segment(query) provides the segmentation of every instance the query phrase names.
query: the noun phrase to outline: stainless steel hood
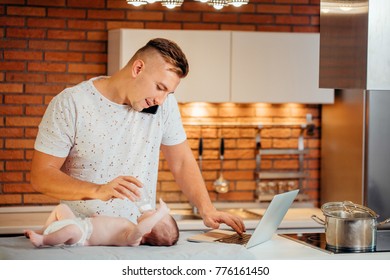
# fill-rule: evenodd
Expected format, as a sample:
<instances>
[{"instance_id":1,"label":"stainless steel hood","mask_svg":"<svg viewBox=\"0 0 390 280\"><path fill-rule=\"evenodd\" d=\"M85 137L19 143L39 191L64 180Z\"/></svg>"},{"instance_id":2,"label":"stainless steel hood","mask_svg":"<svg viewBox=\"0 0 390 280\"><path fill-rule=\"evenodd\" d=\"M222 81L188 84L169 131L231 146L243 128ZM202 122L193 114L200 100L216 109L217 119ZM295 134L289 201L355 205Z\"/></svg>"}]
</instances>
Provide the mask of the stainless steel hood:
<instances>
[{"instance_id":1,"label":"stainless steel hood","mask_svg":"<svg viewBox=\"0 0 390 280\"><path fill-rule=\"evenodd\" d=\"M390 53L388 49L390 45L390 18L388 15L390 11L390 0L321 0L320 30L320 72L319 87L324 88L353 89L359 89L382 90L390 89Z\"/></svg>"}]
</instances>

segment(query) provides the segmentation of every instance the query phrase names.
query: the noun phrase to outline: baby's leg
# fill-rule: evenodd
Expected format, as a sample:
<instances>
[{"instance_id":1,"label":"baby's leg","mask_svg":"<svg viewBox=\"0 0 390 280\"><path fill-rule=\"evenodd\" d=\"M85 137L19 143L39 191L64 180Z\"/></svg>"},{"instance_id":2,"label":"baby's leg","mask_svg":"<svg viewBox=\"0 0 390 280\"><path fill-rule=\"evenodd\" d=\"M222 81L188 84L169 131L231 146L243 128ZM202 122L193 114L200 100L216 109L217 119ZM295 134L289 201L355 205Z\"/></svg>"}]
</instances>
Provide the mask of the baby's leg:
<instances>
[{"instance_id":1,"label":"baby's leg","mask_svg":"<svg viewBox=\"0 0 390 280\"><path fill-rule=\"evenodd\" d=\"M74 244L78 242L82 236L82 232L77 225L72 224L64 227L54 232L50 233L46 235L42 235L30 230L25 231L25 234L30 240L34 246L39 247L45 245L51 245L49 246L59 245L63 244L70 245Z\"/></svg>"},{"instance_id":2,"label":"baby's leg","mask_svg":"<svg viewBox=\"0 0 390 280\"><path fill-rule=\"evenodd\" d=\"M53 210L49 216L45 224L44 229L47 228L48 225L56 221L60 220L69 219L73 219L75 216L71 209L65 204L58 204Z\"/></svg>"}]
</instances>

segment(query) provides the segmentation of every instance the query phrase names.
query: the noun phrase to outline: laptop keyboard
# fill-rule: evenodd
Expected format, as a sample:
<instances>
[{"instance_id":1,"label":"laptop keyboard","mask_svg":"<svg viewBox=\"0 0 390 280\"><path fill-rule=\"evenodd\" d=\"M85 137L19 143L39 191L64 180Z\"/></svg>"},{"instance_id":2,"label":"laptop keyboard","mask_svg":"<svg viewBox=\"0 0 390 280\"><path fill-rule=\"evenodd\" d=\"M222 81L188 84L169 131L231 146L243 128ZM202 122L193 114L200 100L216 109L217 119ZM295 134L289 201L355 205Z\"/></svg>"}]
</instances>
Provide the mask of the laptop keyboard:
<instances>
[{"instance_id":1,"label":"laptop keyboard","mask_svg":"<svg viewBox=\"0 0 390 280\"><path fill-rule=\"evenodd\" d=\"M232 235L218 239L217 242L234 244L245 245L249 240L251 236L251 234L243 234L241 237L238 233Z\"/></svg>"}]
</instances>

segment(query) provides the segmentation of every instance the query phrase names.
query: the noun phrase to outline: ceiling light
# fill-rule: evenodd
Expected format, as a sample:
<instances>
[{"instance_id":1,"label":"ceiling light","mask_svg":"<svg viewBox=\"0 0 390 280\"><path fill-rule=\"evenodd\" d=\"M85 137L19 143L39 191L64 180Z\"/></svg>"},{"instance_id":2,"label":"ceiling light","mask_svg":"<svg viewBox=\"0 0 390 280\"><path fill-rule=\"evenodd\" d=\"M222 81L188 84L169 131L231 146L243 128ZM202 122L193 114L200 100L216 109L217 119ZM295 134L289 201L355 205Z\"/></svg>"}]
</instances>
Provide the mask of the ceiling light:
<instances>
[{"instance_id":1,"label":"ceiling light","mask_svg":"<svg viewBox=\"0 0 390 280\"><path fill-rule=\"evenodd\" d=\"M240 6L248 4L249 0L229 0L227 1L229 5L231 5L235 7L240 7Z\"/></svg>"},{"instance_id":2,"label":"ceiling light","mask_svg":"<svg viewBox=\"0 0 390 280\"><path fill-rule=\"evenodd\" d=\"M183 4L184 0L162 0L161 3L161 5L166 7L170 9L174 9L173 8L181 6Z\"/></svg>"},{"instance_id":3,"label":"ceiling light","mask_svg":"<svg viewBox=\"0 0 390 280\"><path fill-rule=\"evenodd\" d=\"M127 0L127 4L130 4L137 7L143 5L147 4L148 2L145 0Z\"/></svg>"},{"instance_id":4,"label":"ceiling light","mask_svg":"<svg viewBox=\"0 0 390 280\"><path fill-rule=\"evenodd\" d=\"M207 3L212 6L216 9L219 10L223 8L223 7L228 5L228 0L209 0Z\"/></svg>"},{"instance_id":5,"label":"ceiling light","mask_svg":"<svg viewBox=\"0 0 390 280\"><path fill-rule=\"evenodd\" d=\"M130 4L134 6L139 6L144 5L149 3L151 4L157 2L161 2L161 5L166 7L170 9L172 9L176 7L180 7L183 4L184 0L126 0L128 4ZM235 7L239 7L243 5L248 4L249 0L194 0L199 2L206 3L214 7L215 9L219 10L228 5L234 6Z\"/></svg>"}]
</instances>

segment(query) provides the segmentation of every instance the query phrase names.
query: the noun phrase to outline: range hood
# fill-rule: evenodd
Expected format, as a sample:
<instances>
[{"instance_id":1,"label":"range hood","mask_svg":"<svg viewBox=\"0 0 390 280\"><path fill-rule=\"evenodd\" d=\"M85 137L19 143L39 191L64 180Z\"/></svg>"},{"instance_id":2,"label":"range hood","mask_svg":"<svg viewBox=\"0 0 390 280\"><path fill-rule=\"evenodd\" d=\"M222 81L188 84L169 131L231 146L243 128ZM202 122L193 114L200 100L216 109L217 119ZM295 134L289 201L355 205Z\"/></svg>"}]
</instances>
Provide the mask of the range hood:
<instances>
[{"instance_id":1,"label":"range hood","mask_svg":"<svg viewBox=\"0 0 390 280\"><path fill-rule=\"evenodd\" d=\"M390 53L388 49L390 45L390 18L388 14L390 10L390 0L321 0L320 32L320 75L319 84L320 88L353 89L385 90L390 88Z\"/></svg>"}]
</instances>

